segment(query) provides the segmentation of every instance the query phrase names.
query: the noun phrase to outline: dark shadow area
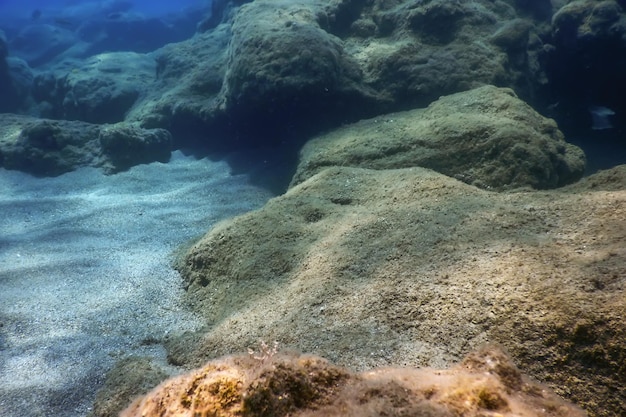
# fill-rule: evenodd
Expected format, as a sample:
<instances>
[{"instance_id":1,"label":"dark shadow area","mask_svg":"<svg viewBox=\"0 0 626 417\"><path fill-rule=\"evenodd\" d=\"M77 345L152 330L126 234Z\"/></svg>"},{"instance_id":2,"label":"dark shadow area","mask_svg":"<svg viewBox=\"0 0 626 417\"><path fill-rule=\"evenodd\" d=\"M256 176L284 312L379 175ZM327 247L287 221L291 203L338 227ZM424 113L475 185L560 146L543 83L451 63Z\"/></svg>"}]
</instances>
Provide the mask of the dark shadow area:
<instances>
[{"instance_id":1,"label":"dark shadow area","mask_svg":"<svg viewBox=\"0 0 626 417\"><path fill-rule=\"evenodd\" d=\"M247 175L251 184L261 187L277 195L285 193L297 168L299 151L303 143L284 143L280 145L261 147L252 147L228 150L212 150L208 147L197 144L191 147L185 147L180 150L185 154L200 158L206 157L214 161L222 160L227 162L231 168L231 175Z\"/></svg>"},{"instance_id":2,"label":"dark shadow area","mask_svg":"<svg viewBox=\"0 0 626 417\"><path fill-rule=\"evenodd\" d=\"M588 131L583 135L580 135L575 132L566 133L566 140L571 143L580 147L584 151L587 158L587 162L585 175L590 175L595 173L600 170L604 170L612 168L618 165L626 164L626 132L622 129L606 129L608 130Z\"/></svg>"},{"instance_id":3,"label":"dark shadow area","mask_svg":"<svg viewBox=\"0 0 626 417\"><path fill-rule=\"evenodd\" d=\"M554 21L552 35L546 41L552 45L545 55L544 68L549 81L540 93L543 98L540 112L555 119L568 141L582 148L588 157L587 174L626 163L626 44L623 38L624 29L619 23L619 14L616 8L607 8L605 16L592 11L585 23L571 17L562 17Z\"/></svg>"},{"instance_id":4,"label":"dark shadow area","mask_svg":"<svg viewBox=\"0 0 626 417\"><path fill-rule=\"evenodd\" d=\"M615 108L605 108L616 114L610 114L603 116L603 120L607 123L606 128L597 129L593 113L599 111L594 109L593 105L576 98L566 99L559 101L550 106L539 106L538 111L544 115L554 119L565 136L566 141L580 147L585 153L587 160L585 175L590 175L600 170L609 169L622 164L626 164L626 120L620 116L624 111L615 106Z\"/></svg>"}]
</instances>

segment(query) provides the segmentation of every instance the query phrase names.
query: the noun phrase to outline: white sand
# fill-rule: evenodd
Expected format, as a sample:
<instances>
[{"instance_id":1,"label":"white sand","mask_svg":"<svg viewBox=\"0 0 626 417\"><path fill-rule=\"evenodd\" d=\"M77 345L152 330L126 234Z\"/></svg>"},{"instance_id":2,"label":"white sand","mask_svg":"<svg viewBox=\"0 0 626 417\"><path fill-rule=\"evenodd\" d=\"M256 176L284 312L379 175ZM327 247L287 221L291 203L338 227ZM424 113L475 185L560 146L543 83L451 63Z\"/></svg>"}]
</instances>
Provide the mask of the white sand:
<instances>
[{"instance_id":1,"label":"white sand","mask_svg":"<svg viewBox=\"0 0 626 417\"><path fill-rule=\"evenodd\" d=\"M204 233L218 220L260 207L270 196L268 192L249 185L245 176L231 176L226 163L192 159L176 152L169 164L157 163L135 167L128 172L106 177L95 169L84 169L55 178L34 178L26 174L0 169L0 416L85 416L106 373L117 360L132 354L149 355L163 360L165 353L160 345L144 345L140 342L147 338L161 339L168 333L185 331L200 325L199 321L185 309L180 300L182 289L180 277L170 266L172 250L189 239Z\"/></svg>"}]
</instances>

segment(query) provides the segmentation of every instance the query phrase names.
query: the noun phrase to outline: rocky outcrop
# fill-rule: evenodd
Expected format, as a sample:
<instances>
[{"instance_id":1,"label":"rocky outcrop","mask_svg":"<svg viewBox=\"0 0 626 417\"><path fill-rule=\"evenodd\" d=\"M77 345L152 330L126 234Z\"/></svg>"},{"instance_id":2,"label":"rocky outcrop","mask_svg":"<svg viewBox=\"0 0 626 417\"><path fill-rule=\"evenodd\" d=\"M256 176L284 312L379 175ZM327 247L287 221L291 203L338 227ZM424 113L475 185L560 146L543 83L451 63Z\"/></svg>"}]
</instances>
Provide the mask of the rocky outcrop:
<instances>
[{"instance_id":1,"label":"rocky outcrop","mask_svg":"<svg viewBox=\"0 0 626 417\"><path fill-rule=\"evenodd\" d=\"M121 413L122 417L154 417L216 415L224 417L247 416L383 416L480 417L488 413L504 417L542 415L554 417L583 417L583 411L561 400L546 388L525 379L505 355L494 349L485 349L467 357L463 362L450 369L442 370L425 369L389 368L357 374L314 356L279 355L270 357L255 356L259 359L236 356L213 361L201 369L171 379L136 401Z\"/></svg>"},{"instance_id":2,"label":"rocky outcrop","mask_svg":"<svg viewBox=\"0 0 626 417\"><path fill-rule=\"evenodd\" d=\"M16 169L36 175L53 176L84 166L101 167L107 172L111 173L127 169L136 164L158 161L165 162L169 160L171 149L171 135L164 129L144 129L124 123L113 125L95 125L83 122L57 121L5 114L0 116L0 166L9 169Z\"/></svg>"},{"instance_id":3,"label":"rocky outcrop","mask_svg":"<svg viewBox=\"0 0 626 417\"><path fill-rule=\"evenodd\" d=\"M218 114L217 96L221 88L226 68L227 50L230 35L228 26L222 25L214 30L197 35L188 41L168 45L151 55L156 63L156 79L141 101L129 112L127 119L148 128L166 128L172 132L178 145L210 140L217 145L227 139L220 133L225 132L225 125Z\"/></svg>"},{"instance_id":4,"label":"rocky outcrop","mask_svg":"<svg viewBox=\"0 0 626 417\"><path fill-rule=\"evenodd\" d=\"M597 416L618 415L624 403L624 349L626 302L623 266L626 262L624 211L626 200L624 166L561 190L500 193L485 191L423 168L383 170L335 167L323 171L271 201L262 209L219 224L189 250L180 262L190 304L205 317L207 329L200 334L168 339L167 345L171 363L201 365L207 358L244 350L259 339L279 341L280 345L318 354L358 370L389 364L444 367L487 341L502 344L528 373Z\"/></svg>"},{"instance_id":5,"label":"rocky outcrop","mask_svg":"<svg viewBox=\"0 0 626 417\"><path fill-rule=\"evenodd\" d=\"M127 68L116 67L116 76L96 71L93 61L59 66L36 79L35 97L44 117L82 120L96 123L130 121L148 128L160 127L172 131L177 146L198 145L223 148L294 143L296 147L314 134L367 117L428 105L439 97L487 84L511 88L523 99L559 118L557 122L590 129L589 105L607 106L620 115L625 105L615 92L623 85L623 10L619 2L582 0L565 2L492 1L480 0L469 2L434 0L425 2L340 0L331 2L315 0L284 1L262 0L215 1L213 16L193 39L164 47L150 55L157 64L134 57ZM552 5L559 9L550 24ZM116 54L101 54L110 63Z\"/></svg>"},{"instance_id":6,"label":"rocky outcrop","mask_svg":"<svg viewBox=\"0 0 626 417\"><path fill-rule=\"evenodd\" d=\"M295 126L334 126L343 118L363 114L375 99L373 90L368 89L363 83L362 74L355 60L345 51L342 41L319 26L316 2L266 1L256 1L241 7L235 16L232 26L232 37L229 44L227 68L220 95L220 107L237 126L239 135L268 139L274 135L284 136ZM360 110L353 112L354 107Z\"/></svg>"},{"instance_id":7,"label":"rocky outcrop","mask_svg":"<svg viewBox=\"0 0 626 417\"><path fill-rule=\"evenodd\" d=\"M158 97L148 96L129 117L148 126L173 128L173 134L196 132L213 146L232 146L243 143L258 145L288 142L301 142L311 134L354 120L399 109L426 105L441 95L465 90L485 84L511 86L525 91L522 86L537 69L527 51L537 46L535 28L531 21L519 19L513 7L501 2L476 1L472 3L435 1L421 3L405 2L366 2L352 1L321 2L316 0L282 1L257 0L234 8L224 23L186 42L164 48L155 54L164 81L181 67L187 68L187 73L174 79L176 86L163 82Z\"/></svg>"},{"instance_id":8,"label":"rocky outcrop","mask_svg":"<svg viewBox=\"0 0 626 417\"><path fill-rule=\"evenodd\" d=\"M301 151L299 164L291 186L298 184L330 166L348 166L381 169L389 169L419 166L429 168L474 185L492 189L530 187L542 189L559 187L578 180L584 172L585 157L580 149L565 142L554 121L543 117L515 96L512 90L487 86L441 98L427 108L389 114L342 127L309 141Z\"/></svg>"}]
</instances>

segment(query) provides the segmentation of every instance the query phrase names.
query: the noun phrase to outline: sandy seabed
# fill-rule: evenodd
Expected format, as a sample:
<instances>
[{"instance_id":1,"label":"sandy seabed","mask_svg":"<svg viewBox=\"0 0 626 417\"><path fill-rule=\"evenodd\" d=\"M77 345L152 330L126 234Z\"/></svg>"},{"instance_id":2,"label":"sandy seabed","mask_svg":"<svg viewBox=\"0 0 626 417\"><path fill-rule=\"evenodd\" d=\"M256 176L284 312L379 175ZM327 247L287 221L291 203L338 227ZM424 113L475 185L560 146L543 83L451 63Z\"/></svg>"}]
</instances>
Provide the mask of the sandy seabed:
<instances>
[{"instance_id":1,"label":"sandy seabed","mask_svg":"<svg viewBox=\"0 0 626 417\"><path fill-rule=\"evenodd\" d=\"M134 167L130 171L106 177L98 169L86 168L54 178L36 178L24 173L0 169L0 333L0 416L83 416L87 414L107 372L115 362L130 355L145 355L164 362L165 352L159 341L169 334L192 330L201 325L199 319L185 309L180 297L183 291L179 274L171 268L172 253L178 246L203 233L216 221L261 207L271 196L268 192L250 185L246 176L232 176L226 163L188 157L176 151L168 164L156 163Z\"/></svg>"}]
</instances>

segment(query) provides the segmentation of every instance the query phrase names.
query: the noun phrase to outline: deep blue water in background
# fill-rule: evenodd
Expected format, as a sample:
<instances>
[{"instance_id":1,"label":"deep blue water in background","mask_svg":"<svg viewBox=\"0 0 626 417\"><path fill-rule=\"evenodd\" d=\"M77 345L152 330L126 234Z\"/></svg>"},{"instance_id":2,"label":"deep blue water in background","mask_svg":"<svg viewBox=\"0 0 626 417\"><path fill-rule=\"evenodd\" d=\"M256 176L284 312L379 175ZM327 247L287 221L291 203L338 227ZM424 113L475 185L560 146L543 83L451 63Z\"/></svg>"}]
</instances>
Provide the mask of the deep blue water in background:
<instances>
[{"instance_id":1,"label":"deep blue water in background","mask_svg":"<svg viewBox=\"0 0 626 417\"><path fill-rule=\"evenodd\" d=\"M83 16L113 9L126 8L130 11L143 14L150 17L182 12L188 8L205 7L210 5L210 0L157 0L153 1L145 0L122 1L118 0L93 1L85 0L0 0L1 20L16 19L31 19L35 10L41 10L41 18L57 16Z\"/></svg>"},{"instance_id":2,"label":"deep blue water in background","mask_svg":"<svg viewBox=\"0 0 626 417\"><path fill-rule=\"evenodd\" d=\"M94 55L101 52L125 50L143 53L150 52L168 43L181 41L190 37L196 30L197 23L209 14L211 0L177 0L173 1L119 0L96 1L92 0L22 0L0 0L0 28L4 33L8 44L9 54L25 60L33 69L49 62L48 52L61 51L70 46L79 42L86 42L94 47L85 55ZM75 58L85 58L74 54Z\"/></svg>"}]
</instances>

